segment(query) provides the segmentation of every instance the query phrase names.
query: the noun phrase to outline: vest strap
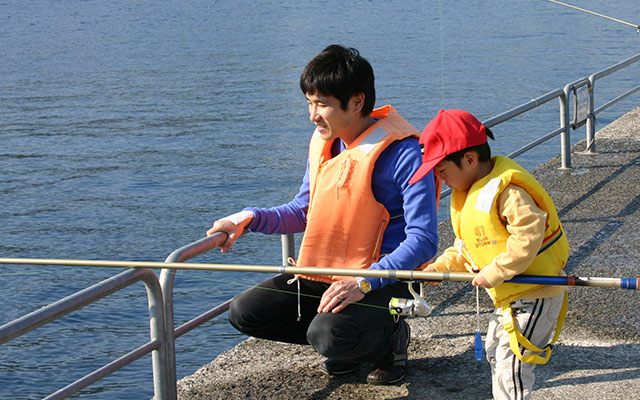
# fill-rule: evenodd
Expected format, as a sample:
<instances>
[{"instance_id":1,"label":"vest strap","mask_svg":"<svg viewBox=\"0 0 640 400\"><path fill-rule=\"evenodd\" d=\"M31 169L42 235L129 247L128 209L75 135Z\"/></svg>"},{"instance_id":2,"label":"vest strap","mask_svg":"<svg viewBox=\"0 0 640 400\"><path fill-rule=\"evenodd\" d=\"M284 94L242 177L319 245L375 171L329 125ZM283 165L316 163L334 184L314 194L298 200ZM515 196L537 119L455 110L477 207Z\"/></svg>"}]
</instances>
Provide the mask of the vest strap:
<instances>
[{"instance_id":1,"label":"vest strap","mask_svg":"<svg viewBox=\"0 0 640 400\"><path fill-rule=\"evenodd\" d=\"M537 254L541 253L553 245L563 234L561 226L558 226L558 228L546 238L544 238L540 249Z\"/></svg>"},{"instance_id":2,"label":"vest strap","mask_svg":"<svg viewBox=\"0 0 640 400\"><path fill-rule=\"evenodd\" d=\"M558 319L555 334L551 342L545 348L541 349L534 345L524 336L519 331L513 317L513 313L510 304L502 307L504 321L503 326L509 335L509 342L512 352L522 361L526 363L539 364L546 364L550 357L553 345L557 340L562 330L568 306L568 294L565 292L563 303ZM529 354L524 357L520 350L520 346L534 353L545 353L544 357L537 354Z\"/></svg>"}]
</instances>

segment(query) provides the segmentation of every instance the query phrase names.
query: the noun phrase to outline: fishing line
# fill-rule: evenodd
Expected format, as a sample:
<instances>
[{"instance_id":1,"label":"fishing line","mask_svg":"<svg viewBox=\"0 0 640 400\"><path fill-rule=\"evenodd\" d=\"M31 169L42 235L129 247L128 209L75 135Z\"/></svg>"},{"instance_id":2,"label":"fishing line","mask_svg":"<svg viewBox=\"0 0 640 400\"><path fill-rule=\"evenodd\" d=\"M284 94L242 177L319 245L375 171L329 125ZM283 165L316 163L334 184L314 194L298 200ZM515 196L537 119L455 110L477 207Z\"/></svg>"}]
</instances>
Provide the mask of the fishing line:
<instances>
[{"instance_id":1,"label":"fishing line","mask_svg":"<svg viewBox=\"0 0 640 400\"><path fill-rule=\"evenodd\" d=\"M197 275L194 273L188 273L191 271L182 271L179 276L188 277L220 283L236 286L241 286L247 288L253 288L286 294L297 295L299 294L295 291L289 291L280 289L260 287L261 286L244 283L237 281L231 281L201 276ZM48 270L40 270L40 271L8 273L0 274L0 276L38 275L47 274L53 274L54 271ZM381 309L388 310L388 307L358 302L350 303L350 304ZM83 268L70 268L66 270L69 272L80 272L87 270ZM321 296L302 293L299 295L311 298L321 299Z\"/></svg>"},{"instance_id":2,"label":"fishing line","mask_svg":"<svg viewBox=\"0 0 640 400\"><path fill-rule=\"evenodd\" d=\"M248 284L237 281L228 281L224 280L205 277L193 274L185 273L181 273L181 275L187 276L203 280L207 280L219 283L223 283L232 285L265 290L285 294L298 295L297 291L290 291L279 289L273 288L269 288L258 286L260 284L254 285ZM350 303L350 304L363 306L388 310L388 306L379 306L377 305L358 302ZM314 295L310 294L300 293L300 295L305 297L312 298L321 299L322 296Z\"/></svg>"},{"instance_id":3,"label":"fishing line","mask_svg":"<svg viewBox=\"0 0 640 400\"><path fill-rule=\"evenodd\" d=\"M12 276L16 276L35 275L39 275L42 273L38 271L34 271L32 272L24 272L8 273L0 274L0 276L5 277Z\"/></svg>"},{"instance_id":4,"label":"fishing line","mask_svg":"<svg viewBox=\"0 0 640 400\"><path fill-rule=\"evenodd\" d=\"M442 0L439 0L439 17L440 39L440 52L441 74L441 99L442 103L441 105L441 109L445 109L445 94L444 71L444 55L443 57L444 49L443 38L442 15Z\"/></svg>"},{"instance_id":5,"label":"fishing line","mask_svg":"<svg viewBox=\"0 0 640 400\"><path fill-rule=\"evenodd\" d=\"M599 13L588 10L569 4L565 3L555 0L547 0L547 1L575 9L579 11L598 16L607 19L630 26L636 28L636 34L640 34L640 25L633 24L619 19L615 18Z\"/></svg>"}]
</instances>

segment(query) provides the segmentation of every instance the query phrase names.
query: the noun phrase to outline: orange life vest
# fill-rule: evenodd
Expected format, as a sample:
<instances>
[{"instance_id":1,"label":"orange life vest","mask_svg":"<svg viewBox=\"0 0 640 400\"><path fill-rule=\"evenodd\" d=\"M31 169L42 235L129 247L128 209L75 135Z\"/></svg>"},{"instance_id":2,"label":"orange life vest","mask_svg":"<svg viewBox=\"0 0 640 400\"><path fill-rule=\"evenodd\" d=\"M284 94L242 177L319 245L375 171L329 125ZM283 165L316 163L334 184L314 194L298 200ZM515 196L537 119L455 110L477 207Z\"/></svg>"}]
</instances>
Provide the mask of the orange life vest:
<instances>
[{"instance_id":1,"label":"orange life vest","mask_svg":"<svg viewBox=\"0 0 640 400\"><path fill-rule=\"evenodd\" d=\"M378 120L343 151L334 157L330 154L333 141L322 140L316 130L313 135L309 148L309 179L310 195L307 224L296 264L302 266L364 269L380 259L380 249L384 232L389 222L389 214L385 207L374 198L371 181L375 163L381 153L393 142L411 136L419 137L419 132L398 114L392 106L388 105L374 110L371 115ZM350 277L344 276L299 275L306 279L328 283Z\"/></svg>"}]
</instances>

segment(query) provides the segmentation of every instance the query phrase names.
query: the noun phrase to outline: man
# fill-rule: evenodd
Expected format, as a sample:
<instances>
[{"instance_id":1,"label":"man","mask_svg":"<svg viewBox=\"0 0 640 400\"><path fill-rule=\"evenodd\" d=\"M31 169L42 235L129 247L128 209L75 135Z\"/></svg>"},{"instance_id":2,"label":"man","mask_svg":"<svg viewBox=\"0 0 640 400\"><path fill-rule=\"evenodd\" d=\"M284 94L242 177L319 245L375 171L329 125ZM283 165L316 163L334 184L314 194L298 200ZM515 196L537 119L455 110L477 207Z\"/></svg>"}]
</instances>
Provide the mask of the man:
<instances>
[{"instance_id":1,"label":"man","mask_svg":"<svg viewBox=\"0 0 640 400\"><path fill-rule=\"evenodd\" d=\"M308 167L298 194L291 202L271 209L248 208L236 214L216 221L206 234L225 232L229 235L221 250L225 253L246 229L256 232L282 234L304 232L297 264L301 266L388 270L415 269L433 258L437 247L436 184L432 175L411 186L407 182L422 163L418 140L419 132L398 115L393 107L387 106L374 110L375 94L373 68L356 50L332 44L310 61L301 75L300 86L307 99L311 121L316 125L309 147ZM317 352L325 356L324 370L333 376L357 371L360 363L374 363L374 370L366 377L370 384L391 384L401 381L406 375L407 351L410 334L408 324L402 319L395 321L388 311L390 297L410 297L406 284L392 279L283 274L268 280L234 298L230 306L229 320L239 331L255 337L292 343L311 344Z\"/></svg>"}]
</instances>

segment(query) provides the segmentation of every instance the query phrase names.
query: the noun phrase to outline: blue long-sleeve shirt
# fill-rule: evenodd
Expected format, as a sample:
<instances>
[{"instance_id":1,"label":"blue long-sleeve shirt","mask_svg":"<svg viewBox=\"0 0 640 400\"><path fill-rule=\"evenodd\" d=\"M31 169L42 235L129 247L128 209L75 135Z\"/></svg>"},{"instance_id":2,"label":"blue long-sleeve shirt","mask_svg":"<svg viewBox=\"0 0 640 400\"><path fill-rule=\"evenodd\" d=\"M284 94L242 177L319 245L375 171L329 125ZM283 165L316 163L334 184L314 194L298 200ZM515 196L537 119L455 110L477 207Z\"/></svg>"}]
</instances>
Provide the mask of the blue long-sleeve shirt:
<instances>
[{"instance_id":1,"label":"blue long-sleeve shirt","mask_svg":"<svg viewBox=\"0 0 640 400\"><path fill-rule=\"evenodd\" d=\"M387 210L391 218L382 238L381 249L381 258L378 263L374 263L368 268L383 270L409 270L414 269L434 257L437 249L437 223L435 185L432 172L415 184L409 185L408 181L421 164L421 153L418 141L414 136L390 144L380 155L374 167L372 179L372 190L375 197ZM254 217L248 227L251 231L269 234L286 234L304 232L306 225L306 216L309 205L309 168L307 164L307 169L298 193L293 200L283 205L267 209L251 207L245 209L253 212ZM395 279L367 278L374 290L396 281ZM334 149L334 155L345 149L341 141L335 141L341 145L339 149Z\"/></svg>"}]
</instances>

